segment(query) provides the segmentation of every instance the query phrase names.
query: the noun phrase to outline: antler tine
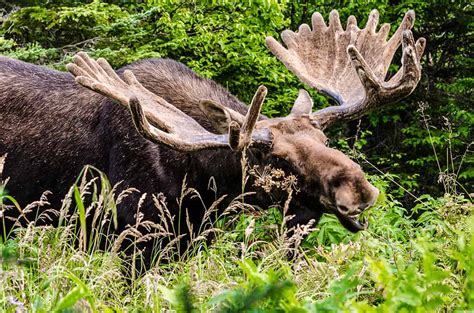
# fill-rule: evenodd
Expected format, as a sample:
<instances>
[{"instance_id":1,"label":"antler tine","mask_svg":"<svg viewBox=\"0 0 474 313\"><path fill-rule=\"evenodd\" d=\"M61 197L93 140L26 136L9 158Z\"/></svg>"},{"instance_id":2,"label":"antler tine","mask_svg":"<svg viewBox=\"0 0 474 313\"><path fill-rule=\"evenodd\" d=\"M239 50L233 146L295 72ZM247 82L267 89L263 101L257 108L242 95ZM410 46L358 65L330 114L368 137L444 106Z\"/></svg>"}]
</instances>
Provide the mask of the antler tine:
<instances>
[{"instance_id":1,"label":"antler tine","mask_svg":"<svg viewBox=\"0 0 474 313\"><path fill-rule=\"evenodd\" d=\"M369 32L374 35L376 33L376 29L379 21L379 12L376 10L372 10L367 21L365 29Z\"/></svg>"},{"instance_id":2,"label":"antler tine","mask_svg":"<svg viewBox=\"0 0 474 313\"><path fill-rule=\"evenodd\" d=\"M410 30L413 26L415 18L414 11L408 11L398 29L387 43L386 38L390 28L390 24L384 24L377 33L379 14L377 10L373 10L370 14L365 28L359 30L355 17L351 16L348 18L346 30L342 29L337 11L333 10L330 14L327 27L320 13L313 14L312 21L313 29L308 32L307 25L303 25L298 33L286 31L282 32L282 39L288 48L285 48L272 37L267 37L266 42L269 49L279 60L303 82L336 100L340 105L325 108L312 114L313 122L323 128L339 120L348 120L360 117L374 108L385 104L397 101L411 93L416 86L421 76L421 68L420 61L425 45L425 41L422 37L415 43ZM397 74L388 82L383 81L385 77L394 54L399 46L402 41L402 66Z\"/></svg>"},{"instance_id":3,"label":"antler tine","mask_svg":"<svg viewBox=\"0 0 474 313\"><path fill-rule=\"evenodd\" d=\"M386 87L392 89L399 87L403 84L408 84L411 82L417 82L417 79L421 72L420 61L424 51L426 44L425 38L421 37L415 43L412 32L407 30L402 33L402 66L396 74L387 82Z\"/></svg>"},{"instance_id":4,"label":"antler tine","mask_svg":"<svg viewBox=\"0 0 474 313\"><path fill-rule=\"evenodd\" d=\"M246 115L245 121L243 125L242 124L242 129L241 133L246 140L249 141L253 130L255 126L261 110L264 101L267 93L267 88L261 84L257 90L253 98L249 109Z\"/></svg>"},{"instance_id":5,"label":"antler tine","mask_svg":"<svg viewBox=\"0 0 474 313\"><path fill-rule=\"evenodd\" d=\"M257 90L253 98L249 109L246 115L243 125L239 128L237 123L231 123L229 127L229 143L232 149L240 151L248 147L252 140L252 134L254 129L261 110L262 105L265 99L267 92L267 88L261 84Z\"/></svg>"},{"instance_id":6,"label":"antler tine","mask_svg":"<svg viewBox=\"0 0 474 313\"><path fill-rule=\"evenodd\" d=\"M383 54L384 61L384 65L387 69L389 67L395 53L401 43L404 31L411 30L414 25L415 19L415 13L413 10L409 10L405 15L401 23L393 35L386 44L385 50Z\"/></svg>"}]
</instances>

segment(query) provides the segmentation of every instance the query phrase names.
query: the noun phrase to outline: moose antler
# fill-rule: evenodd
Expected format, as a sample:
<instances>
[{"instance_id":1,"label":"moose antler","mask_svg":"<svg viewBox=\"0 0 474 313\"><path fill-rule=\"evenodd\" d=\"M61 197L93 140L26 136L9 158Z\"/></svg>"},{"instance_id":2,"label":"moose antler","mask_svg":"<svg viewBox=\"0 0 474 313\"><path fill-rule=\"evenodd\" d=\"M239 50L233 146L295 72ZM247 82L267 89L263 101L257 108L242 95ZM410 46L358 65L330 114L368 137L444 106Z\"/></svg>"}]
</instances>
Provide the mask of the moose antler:
<instances>
[{"instance_id":1,"label":"moose antler","mask_svg":"<svg viewBox=\"0 0 474 313\"><path fill-rule=\"evenodd\" d=\"M260 86L255 94L253 98L249 109L246 115L244 122L240 128L239 125L236 121L230 123L229 130L229 144L233 150L242 150L249 145L250 145L252 137L252 133L256 125L257 120L264 100L267 93L267 88L264 86Z\"/></svg>"},{"instance_id":2,"label":"moose antler","mask_svg":"<svg viewBox=\"0 0 474 313\"><path fill-rule=\"evenodd\" d=\"M74 63L67 64L68 71L74 75L77 83L116 101L130 109L133 121L140 134L151 141L164 144L174 149L187 152L205 149L231 146L235 150L241 150L250 145L252 141L265 142L270 140L266 134L258 131L253 135L253 130L264 98L260 97L258 101L252 103L249 111L254 113L248 114L242 128L230 127L228 135L221 135L210 133L192 118L162 98L148 90L138 81L133 73L128 70L124 71L122 80L105 59L100 58L96 61L92 60L86 53L81 52L74 56ZM262 90L266 91L265 87L260 87L256 94L261 94Z\"/></svg>"},{"instance_id":3,"label":"moose antler","mask_svg":"<svg viewBox=\"0 0 474 313\"><path fill-rule=\"evenodd\" d=\"M348 18L346 30L343 30L337 10L333 10L330 14L328 27L320 13L314 13L312 17L312 31L306 23L301 25L297 33L287 30L282 32L281 37L287 48L285 48L272 37L267 37L266 43L270 51L291 71L303 82L336 100L339 105L325 108L316 112L311 115L312 120L323 129L338 120L351 120L359 117L376 107L389 103L395 102L409 95L415 88L421 76L421 66L419 62L425 48L425 38L419 38L415 44L411 30L414 23L415 15L414 11L408 11L399 27L391 38L386 41L391 25L385 24L376 32L379 16L378 10L373 10L364 29L359 29L354 15ZM402 65L398 72L388 81L384 80L393 57L401 42L402 44Z\"/></svg>"}]
</instances>

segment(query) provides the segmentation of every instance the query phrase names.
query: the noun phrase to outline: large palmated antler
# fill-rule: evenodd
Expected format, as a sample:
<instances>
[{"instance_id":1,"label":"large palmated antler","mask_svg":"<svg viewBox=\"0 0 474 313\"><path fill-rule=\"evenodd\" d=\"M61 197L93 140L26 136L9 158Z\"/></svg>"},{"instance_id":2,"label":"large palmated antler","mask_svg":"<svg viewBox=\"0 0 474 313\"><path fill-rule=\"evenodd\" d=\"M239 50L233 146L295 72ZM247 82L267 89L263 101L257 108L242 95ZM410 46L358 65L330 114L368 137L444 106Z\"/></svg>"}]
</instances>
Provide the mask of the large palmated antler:
<instances>
[{"instance_id":1,"label":"large palmated antler","mask_svg":"<svg viewBox=\"0 0 474 313\"><path fill-rule=\"evenodd\" d=\"M360 117L376 107L389 103L395 102L409 95L415 88L421 76L421 70L420 59L423 53L425 45L425 38L419 38L416 43L410 30L414 24L415 16L414 11L408 11L399 27L391 38L386 41L391 25L385 24L376 32L379 16L378 10L373 10L364 29L359 29L354 15L348 18L347 27L343 30L337 11L332 10L329 17L329 26L325 24L323 17L318 13L314 13L312 17L312 31L306 23L301 25L297 33L288 30L282 31L281 38L288 48L285 48L272 37L266 39L267 46L278 59L303 82L336 100L339 105L325 108L312 114L312 120L322 128L326 127L339 120L350 120ZM385 77L394 55L399 46L402 42L402 65L399 70L389 81L385 82Z\"/></svg>"},{"instance_id":2,"label":"large palmated antler","mask_svg":"<svg viewBox=\"0 0 474 313\"><path fill-rule=\"evenodd\" d=\"M252 143L252 141L263 142L270 141L270 138L260 131L252 133L266 93L266 88L261 85L256 95L257 101L253 101L242 127L233 124L229 130L229 134L213 134L206 130L195 120L162 98L148 90L138 81L133 73L128 70L124 71L122 80L105 59L99 58L96 62L85 53L81 52L74 56L74 62L67 65L68 71L74 75L77 83L116 101L130 109L134 124L141 135L151 141L164 144L176 150L188 152L211 148L230 147L235 150L242 150Z\"/></svg>"}]
</instances>

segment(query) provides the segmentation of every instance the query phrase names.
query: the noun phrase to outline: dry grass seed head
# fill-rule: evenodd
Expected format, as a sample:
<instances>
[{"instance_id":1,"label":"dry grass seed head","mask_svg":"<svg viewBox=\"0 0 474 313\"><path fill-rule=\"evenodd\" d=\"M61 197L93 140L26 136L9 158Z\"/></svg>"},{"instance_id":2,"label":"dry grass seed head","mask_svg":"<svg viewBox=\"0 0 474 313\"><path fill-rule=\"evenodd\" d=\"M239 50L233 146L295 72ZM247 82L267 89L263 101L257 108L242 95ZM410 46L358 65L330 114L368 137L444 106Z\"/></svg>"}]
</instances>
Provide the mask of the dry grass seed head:
<instances>
[{"instance_id":1,"label":"dry grass seed head","mask_svg":"<svg viewBox=\"0 0 474 313\"><path fill-rule=\"evenodd\" d=\"M2 175L4 167L5 161L7 157L7 154L6 154L2 156L0 156L0 179L2 176ZM1 183L1 180L0 181Z\"/></svg>"},{"instance_id":2,"label":"dry grass seed head","mask_svg":"<svg viewBox=\"0 0 474 313\"><path fill-rule=\"evenodd\" d=\"M293 175L287 175L282 169L278 169L274 168L267 164L262 170L260 166L254 166L248 173L255 177L254 185L262 188L265 192L270 193L275 189L285 190L296 189L297 181L296 177Z\"/></svg>"}]
</instances>

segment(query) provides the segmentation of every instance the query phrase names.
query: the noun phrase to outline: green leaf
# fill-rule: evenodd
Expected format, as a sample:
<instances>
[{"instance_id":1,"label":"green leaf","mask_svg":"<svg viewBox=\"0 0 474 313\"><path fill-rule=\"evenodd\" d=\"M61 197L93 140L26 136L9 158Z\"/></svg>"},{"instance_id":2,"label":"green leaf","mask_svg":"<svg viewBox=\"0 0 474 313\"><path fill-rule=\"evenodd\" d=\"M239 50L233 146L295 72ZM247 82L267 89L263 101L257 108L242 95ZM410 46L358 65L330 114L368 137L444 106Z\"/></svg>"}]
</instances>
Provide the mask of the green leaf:
<instances>
[{"instance_id":1,"label":"green leaf","mask_svg":"<svg viewBox=\"0 0 474 313\"><path fill-rule=\"evenodd\" d=\"M71 308L76 304L76 302L88 295L88 293L86 289L85 289L81 286L76 286L76 287L69 291L64 297L60 299L56 306L54 310L56 312L60 312L66 309Z\"/></svg>"},{"instance_id":2,"label":"green leaf","mask_svg":"<svg viewBox=\"0 0 474 313\"><path fill-rule=\"evenodd\" d=\"M78 210L80 225L83 243L83 247L86 251L87 247L87 232L86 217L86 213L79 189L78 189L77 185L74 185L74 196L75 200Z\"/></svg>"}]
</instances>

